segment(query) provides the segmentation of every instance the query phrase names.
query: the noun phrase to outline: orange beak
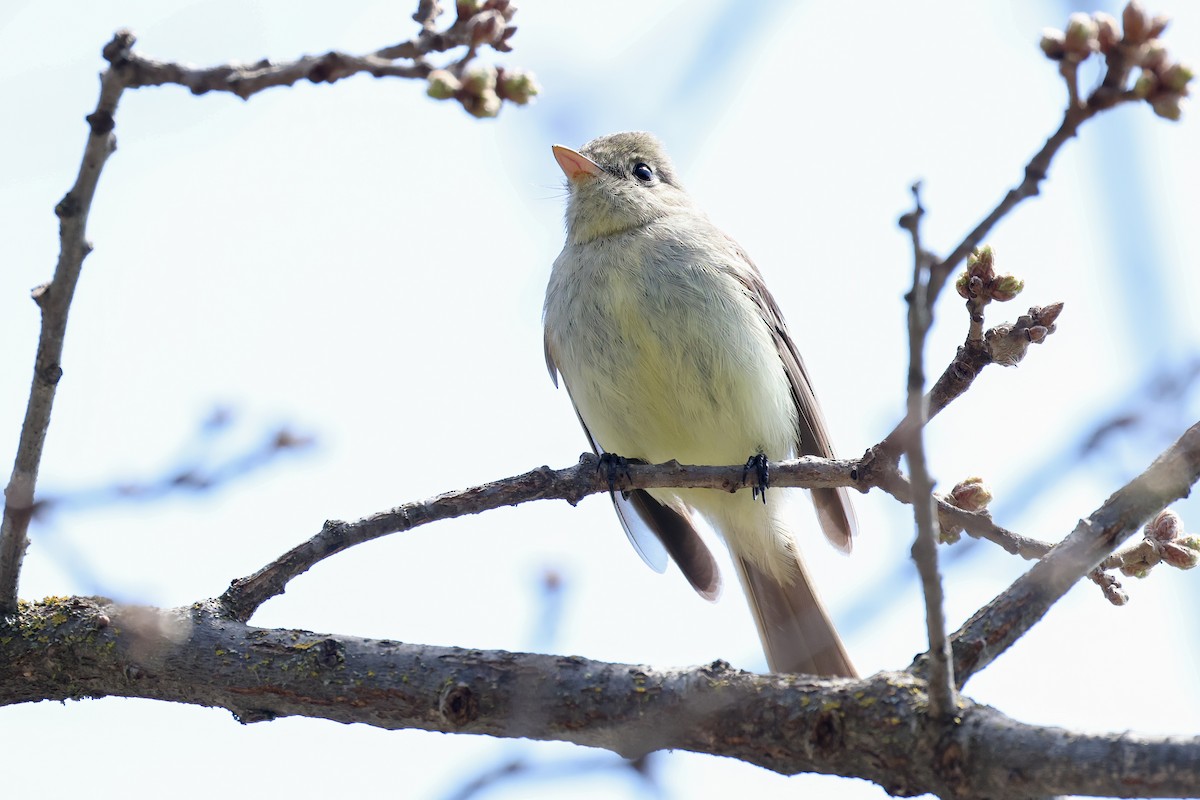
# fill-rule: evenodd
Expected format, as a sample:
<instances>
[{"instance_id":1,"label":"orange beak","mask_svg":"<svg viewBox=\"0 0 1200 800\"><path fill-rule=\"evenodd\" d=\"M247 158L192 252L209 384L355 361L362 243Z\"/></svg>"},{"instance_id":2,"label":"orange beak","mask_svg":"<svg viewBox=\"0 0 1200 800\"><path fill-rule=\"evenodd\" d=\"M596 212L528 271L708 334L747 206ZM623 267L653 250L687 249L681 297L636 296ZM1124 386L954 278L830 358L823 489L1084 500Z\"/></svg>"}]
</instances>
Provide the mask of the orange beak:
<instances>
[{"instance_id":1,"label":"orange beak","mask_svg":"<svg viewBox=\"0 0 1200 800\"><path fill-rule=\"evenodd\" d=\"M552 150L554 157L567 178L572 182L597 176L603 171L601 167L585 156L569 148L559 145L553 145Z\"/></svg>"}]
</instances>

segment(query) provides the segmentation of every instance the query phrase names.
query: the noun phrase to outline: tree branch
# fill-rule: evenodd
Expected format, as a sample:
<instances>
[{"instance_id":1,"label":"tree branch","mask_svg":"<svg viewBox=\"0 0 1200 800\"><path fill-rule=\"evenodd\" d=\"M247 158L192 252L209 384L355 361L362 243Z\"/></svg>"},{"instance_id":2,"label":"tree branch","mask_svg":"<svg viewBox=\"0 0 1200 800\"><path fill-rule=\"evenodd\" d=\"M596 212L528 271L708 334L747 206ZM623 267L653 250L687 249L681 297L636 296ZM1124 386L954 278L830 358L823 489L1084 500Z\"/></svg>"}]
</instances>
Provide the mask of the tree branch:
<instances>
[{"instance_id":1,"label":"tree branch","mask_svg":"<svg viewBox=\"0 0 1200 800\"><path fill-rule=\"evenodd\" d=\"M1022 181L1007 193L985 218L941 261L922 248L918 253L920 260L929 262L929 278L925 285L926 305L932 310L944 284L958 264L977 249L994 226L1025 200L1038 195L1052 162L1064 145L1076 136L1082 124L1098 114L1126 102L1146 101L1160 117L1176 120L1181 116L1181 103L1188 94L1192 73L1187 67L1171 61L1164 46L1157 40L1168 23L1167 17L1151 17L1136 3L1130 2L1123 12L1124 31L1108 14L1073 15L1065 32L1047 31L1040 46L1047 57L1058 62L1068 92L1068 102L1058 129L1026 165ZM984 354L976 348L968 347L943 375L931 392L927 419L932 417L968 387L980 368L996 358L971 365ZM1103 77L1096 89L1084 100L1078 93L1078 65L1097 52L1105 58ZM898 429L884 441L880 456L898 460L903 430ZM1035 311L1044 312L1049 321L1034 322L1035 326L1050 328L1062 307L1061 303L1041 309L1029 309L1032 317ZM1129 77L1135 67L1141 75L1130 89ZM1002 332L1008 337L1015 335L1010 329Z\"/></svg>"},{"instance_id":2,"label":"tree branch","mask_svg":"<svg viewBox=\"0 0 1200 800\"><path fill-rule=\"evenodd\" d=\"M1000 595L973 615L952 637L957 680L960 688L974 674L983 669L1034 625L1068 589L1097 566L1148 519L1176 500L1187 496L1200 475L1200 422L1190 428L1140 475L1109 497L1101 507L1081 521L1071 534Z\"/></svg>"},{"instance_id":3,"label":"tree branch","mask_svg":"<svg viewBox=\"0 0 1200 800\"><path fill-rule=\"evenodd\" d=\"M245 99L267 87L291 85L302 79L329 83L363 71L374 76L429 77L436 69L424 60L427 55L465 46L465 54L445 67L439 90L431 84L429 94L439 99L455 99L476 116L496 116L503 101L526 104L539 90L531 75L522 71L487 68L468 74L466 67L483 45L504 52L516 28L510 24L517 8L506 0L455 6L461 12L452 25L439 33L433 23L442 12L438 0L422 0L413 16L422 29L414 39L360 57L334 52L278 64L265 59L251 66L233 64L204 69L150 59L132 52L137 39L127 30L118 31L101 52L110 65L101 75L101 90L96 110L87 117L90 129L76 183L54 210L60 219L60 256L52 281L34 290L33 297L42 310L41 334L36 356L33 381L0 523L0 616L15 613L20 570L28 541L28 526L35 507L35 488L56 389L63 372L61 362L68 313L83 262L92 248L86 237L86 224L102 169L116 148L115 117L118 102L125 89L176 83L198 94L210 91L229 91ZM451 79L458 84L454 91L443 91ZM394 64L397 59L409 59L412 64Z\"/></svg>"},{"instance_id":4,"label":"tree branch","mask_svg":"<svg viewBox=\"0 0 1200 800\"><path fill-rule=\"evenodd\" d=\"M921 243L920 222L925 210L920 203L919 184L912 187L915 209L901 219L901 226L910 232L913 246L912 288L907 296L909 307L907 330L909 349L909 365L906 388L907 414L904 426L909 433L903 444L909 469L916 533L911 552L921 580L929 645L928 675L929 711L934 718L943 719L954 713L957 703L944 610L944 594L938 567L938 537L935 527L933 483L925 458L924 433L928 410L924 393L925 377L924 352L927 335L932 322L932 312L924 286L929 274L930 258Z\"/></svg>"},{"instance_id":5,"label":"tree branch","mask_svg":"<svg viewBox=\"0 0 1200 800\"><path fill-rule=\"evenodd\" d=\"M485 5L457 4L460 14L450 26L438 32L433 21L442 13L438 2L425 2L413 16L422 26L421 32L411 40L359 56L336 51L279 63L265 58L251 65L233 63L205 68L154 59L132 52L133 35L121 30L114 39L128 42L118 49L105 48L105 55L128 89L173 84L186 87L195 95L216 91L233 93L244 100L269 88L290 86L305 80L315 83L332 83L363 72L377 78L431 79L428 94L436 99L456 99L469 113L479 117L495 117L504 101L525 105L540 90L531 74L522 70L491 67L468 67L483 45L504 52L511 50L508 41L517 30L510 23L517 10L514 4L493 0ZM465 47L465 53L438 66L428 62L428 56Z\"/></svg>"},{"instance_id":6,"label":"tree branch","mask_svg":"<svg viewBox=\"0 0 1200 800\"><path fill-rule=\"evenodd\" d=\"M677 749L736 758L784 774L814 771L872 780L893 795L970 798L1110 793L1118 785L1127 797L1189 796L1200 783L1200 739L1128 734L1082 735L1056 728L1025 725L963 697L955 718L942 721L929 717L924 683L904 673L883 673L858 681L758 675L731 669L724 661L689 669L655 669L641 665L603 663L581 658L424 646L302 631L257 629L226 619L210 603L169 610L123 606L89 598L59 598L36 604L21 603L20 617L0 629L0 704L110 696L137 697L229 709L243 724L296 715L395 729L412 729L571 742L636 757L658 749Z\"/></svg>"},{"instance_id":7,"label":"tree branch","mask_svg":"<svg viewBox=\"0 0 1200 800\"><path fill-rule=\"evenodd\" d=\"M103 166L115 148L114 115L125 85L111 70L101 75L100 95L95 111L87 117L89 133L75 184L54 209L60 220L60 253L53 280L33 290L33 297L41 309L41 331L35 359L34 374L12 474L6 488L3 518L0 522L0 618L16 612L18 580L24 553L28 545L27 531L34 507L35 487L58 382L63 374L61 364L68 314L84 260L92 248L86 237L87 221ZM109 48L124 46L115 39Z\"/></svg>"},{"instance_id":8,"label":"tree branch","mask_svg":"<svg viewBox=\"0 0 1200 800\"><path fill-rule=\"evenodd\" d=\"M325 523L320 532L248 577L234 580L219 601L232 618L246 622L265 601L282 593L288 582L322 560L358 544L440 520L469 515L536 500L559 499L575 505L586 496L610 490L607 470L601 470L597 456L587 452L574 467L553 470L546 466L515 476L439 495L424 501L412 502L350 522L332 520ZM631 464L619 475L616 488L622 490L667 487L707 488L733 492L746 487L744 466L686 466L674 461L659 465ZM855 462L807 457L770 466L773 487L833 487L858 485Z\"/></svg>"}]
</instances>

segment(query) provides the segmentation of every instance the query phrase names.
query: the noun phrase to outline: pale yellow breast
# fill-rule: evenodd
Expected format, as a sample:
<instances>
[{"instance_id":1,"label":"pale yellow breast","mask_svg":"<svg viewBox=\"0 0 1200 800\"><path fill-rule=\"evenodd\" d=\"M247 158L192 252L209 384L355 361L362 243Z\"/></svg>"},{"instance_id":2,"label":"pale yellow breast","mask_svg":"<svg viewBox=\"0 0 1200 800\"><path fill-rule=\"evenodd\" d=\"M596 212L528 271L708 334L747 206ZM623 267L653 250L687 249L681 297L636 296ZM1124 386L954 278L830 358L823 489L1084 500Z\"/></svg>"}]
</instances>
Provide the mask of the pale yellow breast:
<instances>
[{"instance_id":1,"label":"pale yellow breast","mask_svg":"<svg viewBox=\"0 0 1200 800\"><path fill-rule=\"evenodd\" d=\"M734 253L705 246L702 230L664 224L576 247L569 272L557 263L547 297L546 317L556 361L581 416L601 448L623 456L657 462L674 458L684 463L711 464L741 463L760 450L775 460L786 457L795 446L796 410L770 331L740 284L719 266Z\"/></svg>"}]
</instances>

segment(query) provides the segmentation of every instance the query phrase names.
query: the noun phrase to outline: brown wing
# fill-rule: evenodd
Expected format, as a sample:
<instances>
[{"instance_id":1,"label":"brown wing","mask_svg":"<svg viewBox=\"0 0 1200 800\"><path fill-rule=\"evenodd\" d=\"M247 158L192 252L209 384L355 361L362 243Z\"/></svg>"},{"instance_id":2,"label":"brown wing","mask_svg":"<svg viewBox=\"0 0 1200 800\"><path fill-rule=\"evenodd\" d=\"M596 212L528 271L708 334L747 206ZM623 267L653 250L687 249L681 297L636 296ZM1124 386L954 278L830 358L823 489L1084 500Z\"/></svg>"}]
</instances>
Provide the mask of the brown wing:
<instances>
[{"instance_id":1,"label":"brown wing","mask_svg":"<svg viewBox=\"0 0 1200 800\"><path fill-rule=\"evenodd\" d=\"M721 582L719 569L711 553L697 532L690 518L661 503L643 489L624 493L610 493L618 517L633 547L648 565L660 572L665 568L665 562L659 565L647 536L647 530L674 561L695 591L707 600L714 601L720 596ZM549 336L544 336L544 350L547 366L554 384L558 385L558 373ZM572 397L571 401L581 425L594 452L599 455L604 452L595 442ZM572 395L567 384L567 394Z\"/></svg>"},{"instance_id":2,"label":"brown wing","mask_svg":"<svg viewBox=\"0 0 1200 800\"><path fill-rule=\"evenodd\" d=\"M744 286L749 297L755 302L771 332L790 385L792 396L798 410L798 452L803 455L812 455L827 458L835 458L828 430L802 359L788 332L780 310L757 269L749 258L733 240L729 239L730 245L748 268L743 270L730 270L730 274ZM844 552L850 552L857 526L848 491L845 487L833 489L815 489L811 492L821 528L828 540Z\"/></svg>"}]
</instances>

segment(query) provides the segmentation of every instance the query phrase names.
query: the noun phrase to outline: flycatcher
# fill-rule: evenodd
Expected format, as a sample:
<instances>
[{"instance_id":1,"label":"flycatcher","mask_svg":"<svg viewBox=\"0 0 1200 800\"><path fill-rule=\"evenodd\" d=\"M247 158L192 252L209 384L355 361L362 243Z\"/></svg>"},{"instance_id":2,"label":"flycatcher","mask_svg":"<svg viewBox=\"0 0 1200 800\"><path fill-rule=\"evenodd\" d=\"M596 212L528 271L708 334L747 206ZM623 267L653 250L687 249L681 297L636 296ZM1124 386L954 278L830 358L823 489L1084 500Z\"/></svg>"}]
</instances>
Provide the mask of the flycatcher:
<instances>
[{"instance_id":1,"label":"flycatcher","mask_svg":"<svg viewBox=\"0 0 1200 800\"><path fill-rule=\"evenodd\" d=\"M728 465L752 458L782 460L800 454L833 458L826 426L802 359L758 270L738 244L711 223L683 189L658 139L645 132L601 136L577 151L555 145L553 154L567 177L566 244L553 266L544 307L546 361L556 385L560 374L595 452L656 463L674 459L686 464ZM851 676L856 674L836 631L811 586L780 498L758 502L749 491L731 493L704 489L650 489L612 495L619 517L636 549L650 565L662 572L669 553L698 594L715 600L721 580L711 553L696 531L693 514L700 513L726 542L752 609L771 671ZM838 548L849 552L856 525L846 489L813 489L812 497L824 535Z\"/></svg>"}]
</instances>

